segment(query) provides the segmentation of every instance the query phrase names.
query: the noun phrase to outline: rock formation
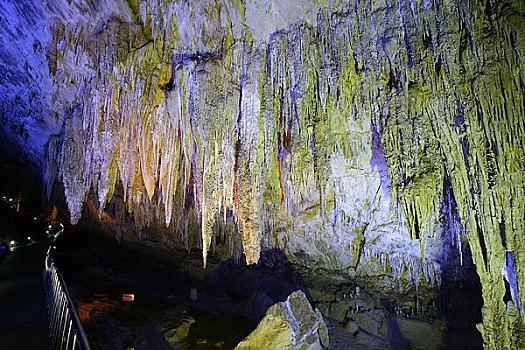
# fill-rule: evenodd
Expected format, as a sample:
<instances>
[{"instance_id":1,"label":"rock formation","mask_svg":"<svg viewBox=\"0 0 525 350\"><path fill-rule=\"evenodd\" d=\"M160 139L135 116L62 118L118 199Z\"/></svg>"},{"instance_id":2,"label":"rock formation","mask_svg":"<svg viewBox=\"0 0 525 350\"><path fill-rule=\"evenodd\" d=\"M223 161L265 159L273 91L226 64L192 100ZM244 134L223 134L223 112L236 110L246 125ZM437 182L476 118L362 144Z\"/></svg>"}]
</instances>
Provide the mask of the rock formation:
<instances>
[{"instance_id":1,"label":"rock formation","mask_svg":"<svg viewBox=\"0 0 525 350\"><path fill-rule=\"evenodd\" d=\"M272 305L267 311L265 316L254 331L238 344L235 350L249 349L253 350L260 349L321 349L329 345L328 332L319 310L314 311L310 305L305 295L302 291L298 290L289 295L286 301Z\"/></svg>"},{"instance_id":2,"label":"rock formation","mask_svg":"<svg viewBox=\"0 0 525 350\"><path fill-rule=\"evenodd\" d=\"M104 226L123 239L146 239L202 250L204 265L211 251L222 249L232 256L243 253L248 263L257 263L261 249L280 248L294 261L313 267L337 271L353 276L391 276L399 287L439 283L443 261L450 252L461 266L463 247L468 241L483 289L483 323L478 325L487 348L525 348L522 304L525 281L525 221L524 84L525 4L520 1L415 0L341 1L257 1L80 0L14 1L1 2L0 96L1 144L42 177L48 195L62 185L73 225L85 212L99 218ZM512 299L502 302L507 287Z\"/></svg>"}]
</instances>

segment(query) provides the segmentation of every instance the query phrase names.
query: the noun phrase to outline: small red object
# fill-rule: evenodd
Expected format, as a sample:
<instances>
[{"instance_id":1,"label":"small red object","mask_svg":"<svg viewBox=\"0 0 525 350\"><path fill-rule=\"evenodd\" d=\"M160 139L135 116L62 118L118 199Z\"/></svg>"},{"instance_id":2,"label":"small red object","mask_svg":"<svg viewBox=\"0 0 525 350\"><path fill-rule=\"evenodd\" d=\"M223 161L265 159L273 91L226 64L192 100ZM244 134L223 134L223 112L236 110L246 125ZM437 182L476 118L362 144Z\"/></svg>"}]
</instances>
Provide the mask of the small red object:
<instances>
[{"instance_id":1,"label":"small red object","mask_svg":"<svg viewBox=\"0 0 525 350\"><path fill-rule=\"evenodd\" d=\"M122 301L134 301L134 294L123 294L122 297Z\"/></svg>"}]
</instances>

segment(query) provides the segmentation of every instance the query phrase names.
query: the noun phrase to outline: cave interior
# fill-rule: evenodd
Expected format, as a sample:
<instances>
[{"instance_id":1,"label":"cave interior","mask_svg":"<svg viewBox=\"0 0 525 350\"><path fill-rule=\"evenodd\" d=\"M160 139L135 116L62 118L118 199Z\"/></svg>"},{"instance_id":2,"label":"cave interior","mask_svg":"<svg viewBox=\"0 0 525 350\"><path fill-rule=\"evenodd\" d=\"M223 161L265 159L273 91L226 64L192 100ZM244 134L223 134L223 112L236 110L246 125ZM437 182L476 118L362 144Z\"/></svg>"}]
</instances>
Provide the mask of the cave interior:
<instances>
[{"instance_id":1,"label":"cave interior","mask_svg":"<svg viewBox=\"0 0 525 350\"><path fill-rule=\"evenodd\" d=\"M12 278L43 264L48 249L68 286L76 310L93 349L525 349L525 200L525 2L516 0L267 0L2 0L0 4L0 219L3 223L0 234L13 252L0 260L0 328L11 329L8 311L23 303L24 293L40 284L17 285Z\"/></svg>"}]
</instances>

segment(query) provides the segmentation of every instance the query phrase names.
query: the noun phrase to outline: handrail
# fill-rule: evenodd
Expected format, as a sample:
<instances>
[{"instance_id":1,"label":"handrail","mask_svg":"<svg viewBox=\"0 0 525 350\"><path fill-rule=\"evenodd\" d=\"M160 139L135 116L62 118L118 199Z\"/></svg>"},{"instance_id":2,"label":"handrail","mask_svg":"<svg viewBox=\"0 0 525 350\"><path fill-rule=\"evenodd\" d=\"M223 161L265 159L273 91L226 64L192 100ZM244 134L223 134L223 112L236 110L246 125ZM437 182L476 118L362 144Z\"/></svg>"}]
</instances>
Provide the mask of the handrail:
<instances>
[{"instance_id":1,"label":"handrail","mask_svg":"<svg viewBox=\"0 0 525 350\"><path fill-rule=\"evenodd\" d=\"M63 350L74 349L91 350L88 340L72 300L64 279L50 255L54 247L55 242L63 232L63 229L54 235L53 242L48 250L45 261L44 282L50 325L50 348Z\"/></svg>"}]
</instances>

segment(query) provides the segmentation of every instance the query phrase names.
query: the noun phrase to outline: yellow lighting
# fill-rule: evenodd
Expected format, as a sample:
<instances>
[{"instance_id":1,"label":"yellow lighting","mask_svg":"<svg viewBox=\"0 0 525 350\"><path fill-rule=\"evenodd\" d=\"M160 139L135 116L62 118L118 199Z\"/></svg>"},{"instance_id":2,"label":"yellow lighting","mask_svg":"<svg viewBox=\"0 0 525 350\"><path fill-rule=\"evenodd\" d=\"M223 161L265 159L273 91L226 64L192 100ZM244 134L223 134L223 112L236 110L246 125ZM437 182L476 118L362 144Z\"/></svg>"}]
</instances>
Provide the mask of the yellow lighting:
<instances>
[{"instance_id":1,"label":"yellow lighting","mask_svg":"<svg viewBox=\"0 0 525 350\"><path fill-rule=\"evenodd\" d=\"M134 301L134 294L123 294L122 299L124 301Z\"/></svg>"}]
</instances>

